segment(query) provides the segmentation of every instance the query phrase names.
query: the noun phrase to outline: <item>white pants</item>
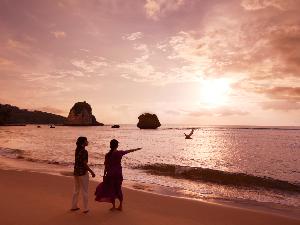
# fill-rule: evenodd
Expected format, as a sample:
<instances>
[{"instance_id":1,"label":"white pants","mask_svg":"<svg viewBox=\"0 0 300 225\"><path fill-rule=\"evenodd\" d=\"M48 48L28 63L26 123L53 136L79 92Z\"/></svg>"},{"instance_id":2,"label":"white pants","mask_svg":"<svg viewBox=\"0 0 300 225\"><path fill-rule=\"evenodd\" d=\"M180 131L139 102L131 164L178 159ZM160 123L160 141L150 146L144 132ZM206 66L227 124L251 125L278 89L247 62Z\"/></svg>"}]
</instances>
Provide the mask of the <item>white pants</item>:
<instances>
[{"instance_id":1,"label":"white pants","mask_svg":"<svg viewBox=\"0 0 300 225\"><path fill-rule=\"evenodd\" d=\"M83 209L84 211L88 210L88 190L89 180L89 176L88 171L85 175L81 176L74 176L74 189L72 201L72 209L78 208L78 199L80 190L82 191L83 205Z\"/></svg>"}]
</instances>

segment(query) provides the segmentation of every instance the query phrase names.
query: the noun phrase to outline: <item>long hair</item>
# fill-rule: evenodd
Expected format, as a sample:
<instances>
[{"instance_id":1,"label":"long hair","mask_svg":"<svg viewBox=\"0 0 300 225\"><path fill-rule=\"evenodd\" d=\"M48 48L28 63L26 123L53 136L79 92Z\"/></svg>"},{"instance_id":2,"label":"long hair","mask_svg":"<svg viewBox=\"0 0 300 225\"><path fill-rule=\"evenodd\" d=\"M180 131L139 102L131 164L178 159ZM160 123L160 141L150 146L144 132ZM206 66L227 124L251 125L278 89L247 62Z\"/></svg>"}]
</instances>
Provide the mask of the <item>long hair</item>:
<instances>
[{"instance_id":1,"label":"long hair","mask_svg":"<svg viewBox=\"0 0 300 225\"><path fill-rule=\"evenodd\" d=\"M112 139L110 142L110 150L106 155L107 158L109 158L114 150L118 147L118 143L119 143L116 139Z\"/></svg>"},{"instance_id":2,"label":"long hair","mask_svg":"<svg viewBox=\"0 0 300 225\"><path fill-rule=\"evenodd\" d=\"M78 138L76 142L76 152L83 148L83 146L82 146L87 140L87 138L82 136L78 137Z\"/></svg>"}]
</instances>

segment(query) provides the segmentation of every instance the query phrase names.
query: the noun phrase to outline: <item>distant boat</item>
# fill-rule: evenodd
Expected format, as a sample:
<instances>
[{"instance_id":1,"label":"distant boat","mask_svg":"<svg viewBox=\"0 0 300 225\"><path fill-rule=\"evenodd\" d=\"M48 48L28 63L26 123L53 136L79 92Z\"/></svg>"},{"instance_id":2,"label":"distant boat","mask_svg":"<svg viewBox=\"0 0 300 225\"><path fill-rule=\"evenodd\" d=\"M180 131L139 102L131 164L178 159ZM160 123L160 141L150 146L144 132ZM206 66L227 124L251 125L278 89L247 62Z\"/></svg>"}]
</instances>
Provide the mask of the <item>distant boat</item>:
<instances>
[{"instance_id":1,"label":"distant boat","mask_svg":"<svg viewBox=\"0 0 300 225\"><path fill-rule=\"evenodd\" d=\"M55 128L55 126L51 125L50 124L50 128Z\"/></svg>"},{"instance_id":2,"label":"distant boat","mask_svg":"<svg viewBox=\"0 0 300 225\"><path fill-rule=\"evenodd\" d=\"M42 127L38 125L37 128L41 128Z\"/></svg>"},{"instance_id":3,"label":"distant boat","mask_svg":"<svg viewBox=\"0 0 300 225\"><path fill-rule=\"evenodd\" d=\"M112 126L110 127L112 128L120 128L120 125L114 125Z\"/></svg>"}]
</instances>

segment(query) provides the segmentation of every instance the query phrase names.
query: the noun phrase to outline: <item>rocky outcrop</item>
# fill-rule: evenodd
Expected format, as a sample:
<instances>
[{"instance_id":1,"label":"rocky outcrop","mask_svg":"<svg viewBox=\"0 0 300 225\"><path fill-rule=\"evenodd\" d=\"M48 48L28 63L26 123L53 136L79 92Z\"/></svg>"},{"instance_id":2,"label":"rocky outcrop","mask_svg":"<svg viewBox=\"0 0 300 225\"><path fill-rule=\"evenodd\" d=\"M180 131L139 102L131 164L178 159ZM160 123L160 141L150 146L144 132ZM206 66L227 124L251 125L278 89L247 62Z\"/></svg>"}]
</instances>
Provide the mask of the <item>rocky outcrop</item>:
<instances>
[{"instance_id":1,"label":"rocky outcrop","mask_svg":"<svg viewBox=\"0 0 300 225\"><path fill-rule=\"evenodd\" d=\"M75 103L73 107L71 109L67 118L65 125L74 126L101 126L104 124L97 122L97 121L94 115L92 115L92 109L90 105L84 101L85 102L79 102Z\"/></svg>"},{"instance_id":2,"label":"rocky outcrop","mask_svg":"<svg viewBox=\"0 0 300 225\"><path fill-rule=\"evenodd\" d=\"M156 114L144 113L138 117L139 121L137 125L140 129L155 129L161 126L161 125Z\"/></svg>"}]
</instances>

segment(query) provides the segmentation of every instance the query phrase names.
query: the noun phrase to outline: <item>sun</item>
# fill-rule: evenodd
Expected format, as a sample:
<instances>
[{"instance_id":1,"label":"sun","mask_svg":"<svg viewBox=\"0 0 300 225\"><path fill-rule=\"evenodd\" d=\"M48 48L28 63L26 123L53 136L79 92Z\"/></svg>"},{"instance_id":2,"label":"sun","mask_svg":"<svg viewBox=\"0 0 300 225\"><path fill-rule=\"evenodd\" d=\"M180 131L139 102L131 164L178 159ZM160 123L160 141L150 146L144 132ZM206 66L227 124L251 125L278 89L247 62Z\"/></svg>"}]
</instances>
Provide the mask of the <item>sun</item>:
<instances>
[{"instance_id":1,"label":"sun","mask_svg":"<svg viewBox=\"0 0 300 225\"><path fill-rule=\"evenodd\" d=\"M212 106L224 105L228 101L230 89L230 83L228 80L224 79L215 79L213 80L207 80L203 81L201 88L201 100L206 104Z\"/></svg>"}]
</instances>

